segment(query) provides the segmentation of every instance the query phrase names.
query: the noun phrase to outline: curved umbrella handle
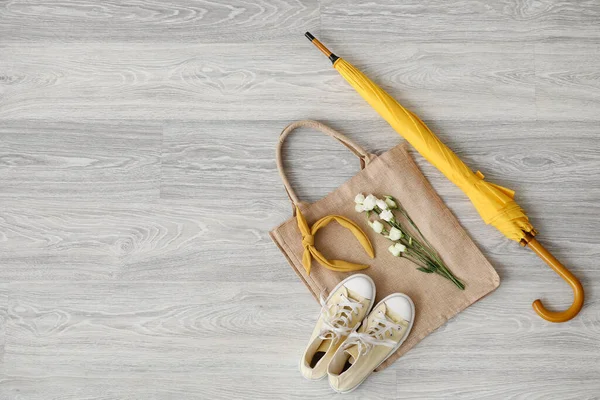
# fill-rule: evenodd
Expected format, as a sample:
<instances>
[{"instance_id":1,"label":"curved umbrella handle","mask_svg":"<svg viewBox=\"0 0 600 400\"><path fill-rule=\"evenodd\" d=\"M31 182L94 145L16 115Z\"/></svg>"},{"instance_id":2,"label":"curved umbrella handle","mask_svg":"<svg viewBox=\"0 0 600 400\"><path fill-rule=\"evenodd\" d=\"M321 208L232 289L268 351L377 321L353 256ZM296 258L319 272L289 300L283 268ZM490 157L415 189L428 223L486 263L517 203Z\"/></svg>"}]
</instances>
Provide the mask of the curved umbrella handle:
<instances>
[{"instance_id":1,"label":"curved umbrella handle","mask_svg":"<svg viewBox=\"0 0 600 400\"><path fill-rule=\"evenodd\" d=\"M534 238L531 236L525 239L526 243L539 257L563 279L570 285L574 293L574 299L573 303L567 310L559 312L555 312L547 310L539 299L533 301L533 308L539 316L548 321L558 323L567 321L575 317L580 311L583 305L584 299L584 290L579 280L565 267L546 249Z\"/></svg>"}]
</instances>

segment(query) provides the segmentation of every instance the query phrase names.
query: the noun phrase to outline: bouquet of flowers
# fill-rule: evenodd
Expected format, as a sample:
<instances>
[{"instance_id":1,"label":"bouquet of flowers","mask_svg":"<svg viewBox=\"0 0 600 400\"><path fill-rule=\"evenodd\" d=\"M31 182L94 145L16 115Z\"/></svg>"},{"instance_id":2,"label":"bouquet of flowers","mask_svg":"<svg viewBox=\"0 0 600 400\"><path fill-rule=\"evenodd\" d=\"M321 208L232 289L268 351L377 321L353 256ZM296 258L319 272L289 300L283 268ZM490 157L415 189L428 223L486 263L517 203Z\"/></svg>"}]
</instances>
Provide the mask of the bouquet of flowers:
<instances>
[{"instance_id":1,"label":"bouquet of flowers","mask_svg":"<svg viewBox=\"0 0 600 400\"><path fill-rule=\"evenodd\" d=\"M406 258L419 266L417 269L422 272L430 274L435 273L453 282L459 289L464 290L465 286L460 280L456 278L421 232L400 203L391 196L386 196L381 200L372 194L366 195L359 193L355 198L355 208L357 212L365 212L372 228L376 232L383 235L394 243L388 249L393 256ZM371 221L372 214L378 215L379 219ZM396 217L395 212L400 213L399 218Z\"/></svg>"}]
</instances>

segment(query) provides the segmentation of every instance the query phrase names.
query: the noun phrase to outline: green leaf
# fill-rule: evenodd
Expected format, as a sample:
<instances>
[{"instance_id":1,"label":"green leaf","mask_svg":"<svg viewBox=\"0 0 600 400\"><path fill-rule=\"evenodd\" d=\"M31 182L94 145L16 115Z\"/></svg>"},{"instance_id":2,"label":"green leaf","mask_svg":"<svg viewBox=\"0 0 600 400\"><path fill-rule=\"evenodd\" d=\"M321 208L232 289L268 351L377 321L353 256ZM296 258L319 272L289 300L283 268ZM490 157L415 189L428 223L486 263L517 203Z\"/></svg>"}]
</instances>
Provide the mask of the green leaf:
<instances>
[{"instance_id":1,"label":"green leaf","mask_svg":"<svg viewBox=\"0 0 600 400\"><path fill-rule=\"evenodd\" d=\"M431 273L435 272L431 270L424 267L420 267L416 269L418 270L425 273Z\"/></svg>"}]
</instances>

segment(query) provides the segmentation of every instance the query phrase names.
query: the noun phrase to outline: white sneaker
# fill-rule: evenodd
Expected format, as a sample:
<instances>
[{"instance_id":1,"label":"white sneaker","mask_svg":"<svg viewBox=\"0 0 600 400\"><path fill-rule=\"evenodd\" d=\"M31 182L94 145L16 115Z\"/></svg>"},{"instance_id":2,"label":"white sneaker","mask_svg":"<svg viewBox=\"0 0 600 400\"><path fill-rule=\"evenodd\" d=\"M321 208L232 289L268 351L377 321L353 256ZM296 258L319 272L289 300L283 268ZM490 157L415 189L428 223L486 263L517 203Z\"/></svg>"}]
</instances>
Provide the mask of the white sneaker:
<instances>
[{"instance_id":1,"label":"white sneaker","mask_svg":"<svg viewBox=\"0 0 600 400\"><path fill-rule=\"evenodd\" d=\"M310 380L318 380L324 378L327 374L327 367L331 359L338 348L350 334L354 332L372 308L376 291L374 283L371 278L363 274L354 274L339 283L332 291L327 299L321 298L322 309L316 325L300 363L300 369L303 376Z\"/></svg>"},{"instance_id":2,"label":"white sneaker","mask_svg":"<svg viewBox=\"0 0 600 400\"><path fill-rule=\"evenodd\" d=\"M370 374L399 348L407 337L412 327L415 314L414 305L411 299L404 294L396 293L385 298L376 305L357 331L350 334L344 343L337 349L328 366L329 384L338 393L347 393L357 388Z\"/></svg>"}]
</instances>

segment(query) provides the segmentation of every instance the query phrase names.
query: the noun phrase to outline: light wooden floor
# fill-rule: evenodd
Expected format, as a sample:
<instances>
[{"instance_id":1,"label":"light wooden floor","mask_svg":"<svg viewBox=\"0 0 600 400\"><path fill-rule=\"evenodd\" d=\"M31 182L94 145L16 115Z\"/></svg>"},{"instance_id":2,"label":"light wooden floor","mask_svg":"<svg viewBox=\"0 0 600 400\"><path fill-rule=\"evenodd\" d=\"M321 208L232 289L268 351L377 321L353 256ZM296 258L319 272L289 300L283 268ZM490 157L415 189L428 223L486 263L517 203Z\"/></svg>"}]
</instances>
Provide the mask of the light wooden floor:
<instances>
[{"instance_id":1,"label":"light wooden floor","mask_svg":"<svg viewBox=\"0 0 600 400\"><path fill-rule=\"evenodd\" d=\"M0 0L0 211L1 399L338 399L324 382L306 382L296 369L319 308L269 238L267 231L290 216L290 207L275 169L274 150L279 131L290 121L308 118L324 120L373 151L383 151L399 142L399 137L351 90L302 34L309 30L372 77L425 120L461 157L493 181L516 189L543 242L580 277L587 290L586 307L574 321L554 326L536 317L529 304L538 297L558 309L571 301L570 289L533 255L482 223L463 194L418 157L420 166L501 275L502 287L431 335L392 367L373 376L347 399L600 399L600 106L600 2L593 0L433 0L360 0L98 1ZM291 139L289 160L295 185L304 200L316 200L357 172L354 156L329 139L308 131Z\"/></svg>"}]
</instances>

